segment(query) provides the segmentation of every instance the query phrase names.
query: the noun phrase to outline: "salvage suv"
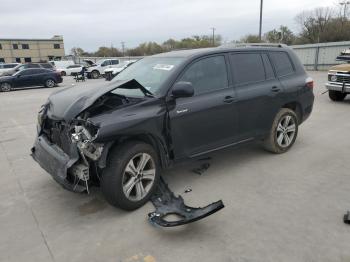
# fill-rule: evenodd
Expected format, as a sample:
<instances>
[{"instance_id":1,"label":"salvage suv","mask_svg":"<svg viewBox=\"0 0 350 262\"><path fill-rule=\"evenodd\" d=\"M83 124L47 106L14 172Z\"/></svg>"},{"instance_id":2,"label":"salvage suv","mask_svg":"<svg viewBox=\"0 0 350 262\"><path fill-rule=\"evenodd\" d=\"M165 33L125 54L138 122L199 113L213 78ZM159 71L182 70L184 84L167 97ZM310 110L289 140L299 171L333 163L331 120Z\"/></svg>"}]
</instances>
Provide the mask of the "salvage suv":
<instances>
[{"instance_id":1,"label":"salvage suv","mask_svg":"<svg viewBox=\"0 0 350 262\"><path fill-rule=\"evenodd\" d=\"M344 100L348 93L349 95L350 93L350 64L348 63L346 64L342 64L331 67L328 73L328 81L326 84L326 88L328 89L329 97L331 100L336 101L340 101Z\"/></svg>"},{"instance_id":2,"label":"salvage suv","mask_svg":"<svg viewBox=\"0 0 350 262\"><path fill-rule=\"evenodd\" d=\"M161 170L186 159L196 159L217 150L254 141L262 141L266 149L274 153L284 153L292 147L298 134L298 126L311 114L314 99L313 90L313 80L308 76L298 58L290 48L282 45L274 46L258 46L229 47L175 51L143 58L117 75L108 85L98 86L70 87L53 93L42 107L38 116L38 135L32 149L32 156L53 178L65 188L77 192L88 191L91 185L99 185L106 198L112 205L128 210L133 210L143 205L153 193L160 178Z\"/></svg>"}]
</instances>

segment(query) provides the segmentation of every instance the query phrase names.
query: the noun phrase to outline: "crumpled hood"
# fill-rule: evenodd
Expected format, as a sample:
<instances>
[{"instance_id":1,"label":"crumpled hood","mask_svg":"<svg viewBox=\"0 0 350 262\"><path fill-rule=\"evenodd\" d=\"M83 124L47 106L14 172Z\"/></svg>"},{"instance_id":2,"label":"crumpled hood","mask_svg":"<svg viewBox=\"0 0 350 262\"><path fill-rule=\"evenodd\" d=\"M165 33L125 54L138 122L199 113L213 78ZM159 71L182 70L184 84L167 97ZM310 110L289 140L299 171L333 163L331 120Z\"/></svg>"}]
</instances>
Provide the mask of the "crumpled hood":
<instances>
[{"instance_id":1,"label":"crumpled hood","mask_svg":"<svg viewBox=\"0 0 350 262\"><path fill-rule=\"evenodd\" d=\"M98 98L111 91L125 84L136 84L141 85L135 80L124 80L98 86L89 86L69 87L58 91L51 94L48 99L48 108L47 112L48 116L52 119L69 121L75 117L80 113L92 105Z\"/></svg>"}]
</instances>

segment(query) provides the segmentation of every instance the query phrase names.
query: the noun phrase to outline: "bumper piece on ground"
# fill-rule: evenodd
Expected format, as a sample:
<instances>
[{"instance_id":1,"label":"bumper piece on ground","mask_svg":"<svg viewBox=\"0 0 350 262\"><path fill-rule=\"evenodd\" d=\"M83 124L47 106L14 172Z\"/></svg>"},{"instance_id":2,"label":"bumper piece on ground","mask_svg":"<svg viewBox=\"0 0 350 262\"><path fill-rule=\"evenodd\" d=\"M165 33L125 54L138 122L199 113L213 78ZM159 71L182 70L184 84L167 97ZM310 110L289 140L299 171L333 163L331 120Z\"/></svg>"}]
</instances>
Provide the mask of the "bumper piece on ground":
<instances>
[{"instance_id":1,"label":"bumper piece on ground","mask_svg":"<svg viewBox=\"0 0 350 262\"><path fill-rule=\"evenodd\" d=\"M78 159L78 155L75 157L70 157L57 146L49 142L46 137L42 135L37 138L31 150L31 155L36 162L53 177L55 181L59 183L62 187L70 191L77 192L82 192L86 190L86 187L78 184L74 184L67 180L67 171Z\"/></svg>"},{"instance_id":2,"label":"bumper piece on ground","mask_svg":"<svg viewBox=\"0 0 350 262\"><path fill-rule=\"evenodd\" d=\"M182 197L180 196L176 197L165 182L161 176L161 178L156 192L151 198L151 200L156 209L155 211L148 214L149 220L152 224L157 225L164 227L172 227L187 224L204 218L224 208L224 204L221 200L213 203L205 207L201 208L195 208L185 205ZM176 215L180 217L180 219L176 221L168 221L164 218L169 215Z\"/></svg>"}]
</instances>

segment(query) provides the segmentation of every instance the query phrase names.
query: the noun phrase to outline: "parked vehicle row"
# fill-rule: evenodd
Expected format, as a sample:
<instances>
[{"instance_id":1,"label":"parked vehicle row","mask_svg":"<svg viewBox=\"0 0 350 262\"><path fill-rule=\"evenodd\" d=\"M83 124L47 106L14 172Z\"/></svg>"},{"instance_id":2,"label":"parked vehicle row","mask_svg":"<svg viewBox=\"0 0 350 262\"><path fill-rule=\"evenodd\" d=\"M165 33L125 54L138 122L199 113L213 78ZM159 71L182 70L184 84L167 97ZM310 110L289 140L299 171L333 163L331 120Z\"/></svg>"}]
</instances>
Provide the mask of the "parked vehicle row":
<instances>
[{"instance_id":1,"label":"parked vehicle row","mask_svg":"<svg viewBox=\"0 0 350 262\"><path fill-rule=\"evenodd\" d=\"M99 86L88 86L80 89L70 88L53 93L42 107L38 116L38 134L32 150L32 156L54 179L66 189L77 192L83 192L93 185L99 185L110 204L128 210L136 209L146 203L156 188L162 170L183 160L201 157L213 151L254 141L262 141L265 148L274 153L284 153L292 147L298 134L298 126L308 118L312 111L314 99L313 88L313 80L309 77L292 49L280 45L271 47L212 48L176 51L156 55L143 58L118 74L109 85Z\"/></svg>"}]
</instances>

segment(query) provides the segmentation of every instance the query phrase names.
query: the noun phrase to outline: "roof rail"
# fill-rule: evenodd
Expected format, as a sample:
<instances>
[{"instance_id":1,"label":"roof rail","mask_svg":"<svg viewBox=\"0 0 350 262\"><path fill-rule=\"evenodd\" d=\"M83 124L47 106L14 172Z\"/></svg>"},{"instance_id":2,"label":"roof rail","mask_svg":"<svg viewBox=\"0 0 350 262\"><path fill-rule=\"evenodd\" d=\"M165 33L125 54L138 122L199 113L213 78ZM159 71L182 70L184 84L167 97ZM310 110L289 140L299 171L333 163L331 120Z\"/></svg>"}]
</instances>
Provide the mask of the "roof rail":
<instances>
[{"instance_id":1,"label":"roof rail","mask_svg":"<svg viewBox=\"0 0 350 262\"><path fill-rule=\"evenodd\" d=\"M283 47L287 47L287 45L286 44L278 43L227 43L229 44L224 44L218 47L221 47L219 48L234 47L246 47L253 46L270 47L278 47L282 48Z\"/></svg>"}]
</instances>

